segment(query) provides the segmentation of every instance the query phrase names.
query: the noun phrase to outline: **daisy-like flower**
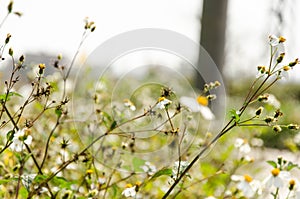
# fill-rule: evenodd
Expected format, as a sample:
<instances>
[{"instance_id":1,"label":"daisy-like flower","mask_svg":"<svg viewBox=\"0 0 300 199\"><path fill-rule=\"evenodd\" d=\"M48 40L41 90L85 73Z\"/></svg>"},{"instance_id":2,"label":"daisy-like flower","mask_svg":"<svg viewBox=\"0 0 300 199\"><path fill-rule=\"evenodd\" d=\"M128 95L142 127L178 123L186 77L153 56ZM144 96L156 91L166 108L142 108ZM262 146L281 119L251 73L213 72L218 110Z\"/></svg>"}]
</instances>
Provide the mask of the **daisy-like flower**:
<instances>
[{"instance_id":1,"label":"daisy-like flower","mask_svg":"<svg viewBox=\"0 0 300 199\"><path fill-rule=\"evenodd\" d=\"M267 179L266 177L265 183L266 187L271 188L273 186L277 188L279 188L283 186L285 180L286 180L290 177L290 173L286 171L280 171L280 169L279 168L275 168L271 170L271 174Z\"/></svg>"},{"instance_id":2,"label":"daisy-like flower","mask_svg":"<svg viewBox=\"0 0 300 199\"><path fill-rule=\"evenodd\" d=\"M30 190L30 187L34 180L34 178L38 175L36 174L27 174L29 175L23 174L21 178L21 181L23 185L24 185L27 190Z\"/></svg>"},{"instance_id":3,"label":"daisy-like flower","mask_svg":"<svg viewBox=\"0 0 300 199\"><path fill-rule=\"evenodd\" d=\"M187 107L193 112L200 112L203 117L207 120L212 120L216 118L208 106L208 101L207 97L203 96L198 96L197 99L192 98L190 97L186 97L184 96L180 98L180 103Z\"/></svg>"},{"instance_id":4,"label":"daisy-like flower","mask_svg":"<svg viewBox=\"0 0 300 199\"><path fill-rule=\"evenodd\" d=\"M249 153L251 150L251 148L246 139L238 138L237 138L234 144L234 145L238 150L239 148L240 153L245 154Z\"/></svg>"},{"instance_id":5,"label":"daisy-like flower","mask_svg":"<svg viewBox=\"0 0 300 199\"><path fill-rule=\"evenodd\" d=\"M126 108L127 106L130 110L135 111L136 109L136 107L133 103L133 102L128 99L124 99L124 104Z\"/></svg>"},{"instance_id":6,"label":"daisy-like flower","mask_svg":"<svg viewBox=\"0 0 300 199\"><path fill-rule=\"evenodd\" d=\"M122 196L123 195L126 197L135 197L137 192L136 191L136 186L132 186L131 184L127 184L126 187L126 189L122 192Z\"/></svg>"},{"instance_id":7,"label":"daisy-like flower","mask_svg":"<svg viewBox=\"0 0 300 199\"><path fill-rule=\"evenodd\" d=\"M173 166L172 171L172 175L175 176L179 173L180 174L182 173L189 164L187 161L176 161Z\"/></svg>"},{"instance_id":8,"label":"daisy-like flower","mask_svg":"<svg viewBox=\"0 0 300 199\"><path fill-rule=\"evenodd\" d=\"M259 191L260 183L259 181L255 180L250 176L246 174L247 175L242 176L236 175L232 175L231 178L234 181L238 181L239 183L237 185L237 189L241 190L246 197L249 198L253 197L257 191L258 192L260 193L262 191Z\"/></svg>"},{"instance_id":9,"label":"daisy-like flower","mask_svg":"<svg viewBox=\"0 0 300 199\"><path fill-rule=\"evenodd\" d=\"M157 170L155 166L149 162L145 162L145 165L141 166L141 167L144 171L145 172L149 175L150 175L150 176L154 174Z\"/></svg>"},{"instance_id":10,"label":"daisy-like flower","mask_svg":"<svg viewBox=\"0 0 300 199\"><path fill-rule=\"evenodd\" d=\"M278 52L280 53L284 53L285 51L284 43L286 40L285 38L281 36L279 37L278 37L274 35L270 35L269 38L269 43L272 47L276 47Z\"/></svg>"},{"instance_id":11,"label":"daisy-like flower","mask_svg":"<svg viewBox=\"0 0 300 199\"><path fill-rule=\"evenodd\" d=\"M18 132L14 134L14 136L12 140L12 145L11 143L10 148L14 151L19 152L23 151L26 147L25 148L25 144L30 145L32 142L32 137L33 136L29 135L30 131L30 129L25 128L21 130L18 130Z\"/></svg>"},{"instance_id":12,"label":"daisy-like flower","mask_svg":"<svg viewBox=\"0 0 300 199\"><path fill-rule=\"evenodd\" d=\"M156 106L157 108L162 109L163 109L168 105L172 103L172 101L164 97L160 97L158 100L158 102Z\"/></svg>"}]
</instances>

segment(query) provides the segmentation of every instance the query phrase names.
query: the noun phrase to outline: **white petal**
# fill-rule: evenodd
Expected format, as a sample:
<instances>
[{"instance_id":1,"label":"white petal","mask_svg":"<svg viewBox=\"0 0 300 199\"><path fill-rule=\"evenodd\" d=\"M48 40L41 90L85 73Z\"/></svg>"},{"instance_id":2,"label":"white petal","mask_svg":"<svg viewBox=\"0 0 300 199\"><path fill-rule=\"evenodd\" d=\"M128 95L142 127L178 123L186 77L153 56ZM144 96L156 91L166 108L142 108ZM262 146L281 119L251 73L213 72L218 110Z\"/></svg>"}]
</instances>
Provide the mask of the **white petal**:
<instances>
[{"instance_id":1,"label":"white petal","mask_svg":"<svg viewBox=\"0 0 300 199\"><path fill-rule=\"evenodd\" d=\"M278 177L274 177L274 180L273 185L277 188L279 188L283 186L283 182L281 178L277 176Z\"/></svg>"},{"instance_id":2,"label":"white petal","mask_svg":"<svg viewBox=\"0 0 300 199\"><path fill-rule=\"evenodd\" d=\"M24 143L28 145L30 145L32 141L32 136L30 135L28 135L26 140L24 140Z\"/></svg>"},{"instance_id":3,"label":"white petal","mask_svg":"<svg viewBox=\"0 0 300 199\"><path fill-rule=\"evenodd\" d=\"M190 97L186 97L184 96L180 98L180 103L185 106L186 106L193 112L197 112L201 111L199 109L199 105L196 100L196 99Z\"/></svg>"},{"instance_id":4,"label":"white petal","mask_svg":"<svg viewBox=\"0 0 300 199\"><path fill-rule=\"evenodd\" d=\"M211 120L215 119L215 117L211 110L208 107L199 105L199 108L200 112L205 119L207 120Z\"/></svg>"}]
</instances>

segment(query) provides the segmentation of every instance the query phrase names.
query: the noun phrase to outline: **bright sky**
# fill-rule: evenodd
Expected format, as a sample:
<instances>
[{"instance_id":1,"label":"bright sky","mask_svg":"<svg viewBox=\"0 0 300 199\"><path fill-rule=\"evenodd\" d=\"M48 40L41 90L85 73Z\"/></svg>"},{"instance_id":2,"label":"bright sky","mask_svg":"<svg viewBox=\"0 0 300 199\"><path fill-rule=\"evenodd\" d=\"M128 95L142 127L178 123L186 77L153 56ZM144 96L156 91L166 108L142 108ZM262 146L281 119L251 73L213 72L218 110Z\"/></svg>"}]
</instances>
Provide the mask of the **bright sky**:
<instances>
[{"instance_id":1,"label":"bright sky","mask_svg":"<svg viewBox=\"0 0 300 199\"><path fill-rule=\"evenodd\" d=\"M24 13L23 17L10 16L0 33L0 38L5 38L8 32L12 34L11 45L14 49L16 53L29 52L48 52L56 54L61 53L68 56L73 55L76 50L83 31L83 19L88 16L92 20L96 22L97 29L89 38L81 50L87 55L93 51L100 44L110 38L120 33L140 28L160 28L172 30L182 34L198 43L200 27L199 23L201 8L201 0L188 0L190 1L179 0L93 0L77 1L71 0L15 0L14 10ZM266 20L270 14L270 9L268 5L271 1L250 0L246 1L233 0L229 0L228 33L227 35L228 39L227 48L228 56L226 64L227 68L227 73L239 73L243 72L245 68L254 67L259 64L264 64L267 59L265 55L267 44L264 44L264 39L267 43L267 37L274 28L271 21ZM300 55L300 40L296 37L298 33L299 22L294 16L287 26L291 27L284 30L287 41L290 60ZM4 16L9 0L2 0L0 3L0 21ZM300 70L294 70L297 72L292 75L299 79ZM299 5L292 5L294 13ZM291 1L287 1L287 4L291 4ZM235 68L240 65L240 69Z\"/></svg>"}]
</instances>

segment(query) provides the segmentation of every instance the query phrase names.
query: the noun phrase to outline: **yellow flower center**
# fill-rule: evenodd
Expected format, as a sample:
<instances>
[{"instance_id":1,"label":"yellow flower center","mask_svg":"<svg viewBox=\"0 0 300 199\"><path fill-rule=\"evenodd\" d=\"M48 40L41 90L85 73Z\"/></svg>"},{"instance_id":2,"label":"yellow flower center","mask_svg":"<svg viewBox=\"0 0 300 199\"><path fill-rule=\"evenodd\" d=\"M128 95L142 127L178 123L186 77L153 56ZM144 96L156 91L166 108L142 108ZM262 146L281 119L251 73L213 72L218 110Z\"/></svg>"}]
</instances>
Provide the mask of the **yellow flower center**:
<instances>
[{"instance_id":1,"label":"yellow flower center","mask_svg":"<svg viewBox=\"0 0 300 199\"><path fill-rule=\"evenodd\" d=\"M294 186L296 183L294 179L291 179L289 182L290 185Z\"/></svg>"},{"instance_id":2,"label":"yellow flower center","mask_svg":"<svg viewBox=\"0 0 300 199\"><path fill-rule=\"evenodd\" d=\"M290 67L289 66L285 66L284 65L283 70L286 71L290 70Z\"/></svg>"},{"instance_id":3,"label":"yellow flower center","mask_svg":"<svg viewBox=\"0 0 300 199\"><path fill-rule=\"evenodd\" d=\"M198 96L197 99L198 104L202 105L203 106L207 106L208 105L208 101L207 97L203 96Z\"/></svg>"},{"instance_id":4,"label":"yellow flower center","mask_svg":"<svg viewBox=\"0 0 300 199\"><path fill-rule=\"evenodd\" d=\"M39 64L39 68L42 70L45 69L46 65L45 67L45 64Z\"/></svg>"},{"instance_id":5,"label":"yellow flower center","mask_svg":"<svg viewBox=\"0 0 300 199\"><path fill-rule=\"evenodd\" d=\"M280 172L281 171L277 168L274 168L271 172L274 177L278 176Z\"/></svg>"},{"instance_id":6,"label":"yellow flower center","mask_svg":"<svg viewBox=\"0 0 300 199\"><path fill-rule=\"evenodd\" d=\"M286 41L286 39L282 36L280 36L279 39L279 43L282 43Z\"/></svg>"},{"instance_id":7,"label":"yellow flower center","mask_svg":"<svg viewBox=\"0 0 300 199\"><path fill-rule=\"evenodd\" d=\"M134 184L137 186L141 186L142 182L140 181L138 181Z\"/></svg>"},{"instance_id":8,"label":"yellow flower center","mask_svg":"<svg viewBox=\"0 0 300 199\"><path fill-rule=\"evenodd\" d=\"M160 97L158 100L158 102L164 101L166 98L164 97Z\"/></svg>"},{"instance_id":9,"label":"yellow flower center","mask_svg":"<svg viewBox=\"0 0 300 199\"><path fill-rule=\"evenodd\" d=\"M126 188L131 188L132 186L132 184L128 183L127 185L126 183Z\"/></svg>"},{"instance_id":10,"label":"yellow flower center","mask_svg":"<svg viewBox=\"0 0 300 199\"><path fill-rule=\"evenodd\" d=\"M91 169L89 169L87 170L86 171L87 174L92 174L93 172L93 170Z\"/></svg>"},{"instance_id":11,"label":"yellow flower center","mask_svg":"<svg viewBox=\"0 0 300 199\"><path fill-rule=\"evenodd\" d=\"M253 180L252 177L246 174L244 176L245 181L249 183Z\"/></svg>"}]
</instances>

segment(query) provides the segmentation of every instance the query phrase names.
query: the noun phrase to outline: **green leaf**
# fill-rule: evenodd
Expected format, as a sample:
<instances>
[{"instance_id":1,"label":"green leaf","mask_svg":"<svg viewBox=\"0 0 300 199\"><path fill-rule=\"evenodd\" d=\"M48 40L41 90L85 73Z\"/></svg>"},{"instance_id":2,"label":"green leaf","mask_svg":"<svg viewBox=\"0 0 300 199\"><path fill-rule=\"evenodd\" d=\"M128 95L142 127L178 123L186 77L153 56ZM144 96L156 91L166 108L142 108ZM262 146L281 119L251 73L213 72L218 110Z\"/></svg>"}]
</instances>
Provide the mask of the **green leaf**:
<instances>
[{"instance_id":1,"label":"green leaf","mask_svg":"<svg viewBox=\"0 0 300 199\"><path fill-rule=\"evenodd\" d=\"M269 161L266 162L272 166L272 167L277 168L277 163L274 161L269 160Z\"/></svg>"},{"instance_id":2,"label":"green leaf","mask_svg":"<svg viewBox=\"0 0 300 199\"><path fill-rule=\"evenodd\" d=\"M118 193L118 187L115 183L111 188L112 196L112 198L116 198Z\"/></svg>"},{"instance_id":3,"label":"green leaf","mask_svg":"<svg viewBox=\"0 0 300 199\"><path fill-rule=\"evenodd\" d=\"M151 180L159 177L164 175L171 176L172 174L172 169L168 168L164 168L158 171L152 176Z\"/></svg>"},{"instance_id":4,"label":"green leaf","mask_svg":"<svg viewBox=\"0 0 300 199\"><path fill-rule=\"evenodd\" d=\"M74 183L71 181L69 181L62 177L56 177L58 176L54 177L52 181L54 181L52 182L61 188L64 189L64 188L69 189L72 187L70 186Z\"/></svg>"},{"instance_id":5,"label":"green leaf","mask_svg":"<svg viewBox=\"0 0 300 199\"><path fill-rule=\"evenodd\" d=\"M6 99L8 102L12 96L24 97L18 93L14 92L9 92L8 94L4 94L0 95L0 101L4 101Z\"/></svg>"},{"instance_id":6,"label":"green leaf","mask_svg":"<svg viewBox=\"0 0 300 199\"><path fill-rule=\"evenodd\" d=\"M299 168L298 164L295 164L291 162L288 162L287 169L286 167L287 171L293 170L291 169L295 168Z\"/></svg>"},{"instance_id":7,"label":"green leaf","mask_svg":"<svg viewBox=\"0 0 300 199\"><path fill-rule=\"evenodd\" d=\"M112 130L116 128L117 124L117 122L115 121L113 121L110 127L110 130Z\"/></svg>"},{"instance_id":8,"label":"green leaf","mask_svg":"<svg viewBox=\"0 0 300 199\"><path fill-rule=\"evenodd\" d=\"M48 178L48 176L44 175L40 175L40 174L36 176L34 180L35 181L33 182L38 184L42 182Z\"/></svg>"},{"instance_id":9,"label":"green leaf","mask_svg":"<svg viewBox=\"0 0 300 199\"><path fill-rule=\"evenodd\" d=\"M6 134L6 136L8 141L12 141L12 140L14 136L15 132L16 131L12 130L10 131Z\"/></svg>"},{"instance_id":10,"label":"green leaf","mask_svg":"<svg viewBox=\"0 0 300 199\"><path fill-rule=\"evenodd\" d=\"M14 180L14 181L18 181L18 178L11 178L9 179L1 179L0 181L0 185L8 183Z\"/></svg>"},{"instance_id":11,"label":"green leaf","mask_svg":"<svg viewBox=\"0 0 300 199\"><path fill-rule=\"evenodd\" d=\"M22 95L16 92L10 92L11 96L13 96L24 97Z\"/></svg>"},{"instance_id":12,"label":"green leaf","mask_svg":"<svg viewBox=\"0 0 300 199\"><path fill-rule=\"evenodd\" d=\"M127 171L131 171L132 170L131 166L127 165L125 165L121 168Z\"/></svg>"},{"instance_id":13,"label":"green leaf","mask_svg":"<svg viewBox=\"0 0 300 199\"><path fill-rule=\"evenodd\" d=\"M107 119L108 121L112 121L112 120L111 116L107 113L103 111L101 112L103 116L103 117Z\"/></svg>"},{"instance_id":14,"label":"green leaf","mask_svg":"<svg viewBox=\"0 0 300 199\"><path fill-rule=\"evenodd\" d=\"M61 117L62 113L61 107L60 109L59 107L55 109L55 114L58 116L56 117Z\"/></svg>"},{"instance_id":15,"label":"green leaf","mask_svg":"<svg viewBox=\"0 0 300 199\"><path fill-rule=\"evenodd\" d=\"M135 157L134 157L132 161L132 163L134 171L143 171L143 169L141 168L145 163L146 161L142 159Z\"/></svg>"},{"instance_id":16,"label":"green leaf","mask_svg":"<svg viewBox=\"0 0 300 199\"><path fill-rule=\"evenodd\" d=\"M26 188L25 187L21 187L19 190L19 194L21 197L22 198L27 198L28 196L28 192Z\"/></svg>"},{"instance_id":17,"label":"green leaf","mask_svg":"<svg viewBox=\"0 0 300 199\"><path fill-rule=\"evenodd\" d=\"M229 112L232 119L236 120L234 121L238 123L240 120L240 116L238 115L238 111L237 111L233 109L231 110L229 111L231 112Z\"/></svg>"}]
</instances>

